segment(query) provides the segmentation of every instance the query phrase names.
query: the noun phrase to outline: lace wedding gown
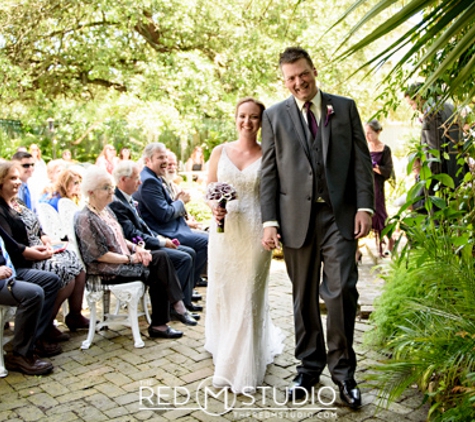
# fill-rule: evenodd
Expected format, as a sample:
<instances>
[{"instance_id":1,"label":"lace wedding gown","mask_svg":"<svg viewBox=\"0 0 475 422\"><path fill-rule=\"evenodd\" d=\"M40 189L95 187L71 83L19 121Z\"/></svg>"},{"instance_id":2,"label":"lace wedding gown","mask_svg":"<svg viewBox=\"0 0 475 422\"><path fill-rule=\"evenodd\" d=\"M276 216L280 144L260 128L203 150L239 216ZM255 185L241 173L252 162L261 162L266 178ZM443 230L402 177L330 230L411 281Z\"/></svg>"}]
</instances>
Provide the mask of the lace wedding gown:
<instances>
[{"instance_id":1,"label":"lace wedding gown","mask_svg":"<svg viewBox=\"0 0 475 422\"><path fill-rule=\"evenodd\" d=\"M267 299L267 288L271 254L261 246L262 226L259 200L260 158L241 171L232 162L227 155L224 146L218 164L218 181L232 184L237 191L238 199L228 202L224 233L217 233L215 222L210 229L208 256L208 280L205 331L205 349L212 353L215 369L213 384L217 387L230 386L233 392L238 393L255 391L255 387L262 384L267 365L273 361L274 356L281 353L283 348L283 334L271 321Z\"/></svg>"}]
</instances>

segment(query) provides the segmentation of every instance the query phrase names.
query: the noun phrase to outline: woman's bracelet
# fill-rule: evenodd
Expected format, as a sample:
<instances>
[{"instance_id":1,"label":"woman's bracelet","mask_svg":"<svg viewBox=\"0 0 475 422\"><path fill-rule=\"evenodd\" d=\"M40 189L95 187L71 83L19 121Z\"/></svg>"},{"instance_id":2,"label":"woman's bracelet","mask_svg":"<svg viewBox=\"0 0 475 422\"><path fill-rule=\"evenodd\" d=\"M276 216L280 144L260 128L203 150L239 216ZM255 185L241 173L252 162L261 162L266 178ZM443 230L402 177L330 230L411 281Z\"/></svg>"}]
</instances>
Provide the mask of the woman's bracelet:
<instances>
[{"instance_id":1,"label":"woman's bracelet","mask_svg":"<svg viewBox=\"0 0 475 422\"><path fill-rule=\"evenodd\" d=\"M136 251L136 244L132 244L132 253L135 253Z\"/></svg>"},{"instance_id":2,"label":"woman's bracelet","mask_svg":"<svg viewBox=\"0 0 475 422\"><path fill-rule=\"evenodd\" d=\"M129 264L133 264L133 255L131 254L132 255L128 255Z\"/></svg>"}]
</instances>

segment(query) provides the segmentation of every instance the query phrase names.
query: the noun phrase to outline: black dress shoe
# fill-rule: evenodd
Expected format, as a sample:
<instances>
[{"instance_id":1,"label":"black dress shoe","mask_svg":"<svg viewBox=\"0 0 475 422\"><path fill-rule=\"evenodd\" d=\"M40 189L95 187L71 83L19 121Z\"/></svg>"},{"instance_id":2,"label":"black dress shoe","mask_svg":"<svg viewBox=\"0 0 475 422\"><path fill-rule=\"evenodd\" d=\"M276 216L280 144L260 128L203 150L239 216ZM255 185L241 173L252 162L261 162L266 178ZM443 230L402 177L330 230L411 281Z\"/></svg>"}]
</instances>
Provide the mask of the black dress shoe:
<instances>
[{"instance_id":1,"label":"black dress shoe","mask_svg":"<svg viewBox=\"0 0 475 422\"><path fill-rule=\"evenodd\" d=\"M200 314L196 313L189 312L191 313L188 313L192 316L191 317L197 321L200 320L201 316Z\"/></svg>"},{"instance_id":2,"label":"black dress shoe","mask_svg":"<svg viewBox=\"0 0 475 422\"><path fill-rule=\"evenodd\" d=\"M185 307L189 310L187 311L194 312L199 312L203 311L203 306L199 305L189 304L191 305L185 305Z\"/></svg>"},{"instance_id":3,"label":"black dress shoe","mask_svg":"<svg viewBox=\"0 0 475 422\"><path fill-rule=\"evenodd\" d=\"M197 281L196 286L197 287L207 287L208 285L208 281L203 278L201 278Z\"/></svg>"},{"instance_id":4,"label":"black dress shoe","mask_svg":"<svg viewBox=\"0 0 475 422\"><path fill-rule=\"evenodd\" d=\"M171 321L172 320L179 321L186 325L192 326L196 326L197 322L188 311L184 311L186 312L184 314L180 314L176 311L173 308L170 312Z\"/></svg>"},{"instance_id":5,"label":"black dress shoe","mask_svg":"<svg viewBox=\"0 0 475 422\"><path fill-rule=\"evenodd\" d=\"M38 356L41 357L52 357L62 353L62 349L60 345L56 343L47 341L48 340L42 339L38 339L36 342L34 349L34 353Z\"/></svg>"},{"instance_id":6,"label":"black dress shoe","mask_svg":"<svg viewBox=\"0 0 475 422\"><path fill-rule=\"evenodd\" d=\"M200 301L202 299L202 295L198 294L200 293L194 292L192 294L191 301L196 302L196 301Z\"/></svg>"},{"instance_id":7,"label":"black dress shoe","mask_svg":"<svg viewBox=\"0 0 475 422\"><path fill-rule=\"evenodd\" d=\"M298 400L304 397L310 392L311 388L319 382L319 376L314 376L303 373L299 373L294 379L288 388L288 398L292 400Z\"/></svg>"},{"instance_id":8,"label":"black dress shoe","mask_svg":"<svg viewBox=\"0 0 475 422\"><path fill-rule=\"evenodd\" d=\"M167 327L166 331L157 330L150 326L148 329L149 336L153 338L167 338L169 339L174 338L178 338L182 337L183 333L183 332L174 329L168 326Z\"/></svg>"},{"instance_id":9,"label":"black dress shoe","mask_svg":"<svg viewBox=\"0 0 475 422\"><path fill-rule=\"evenodd\" d=\"M349 379L338 383L339 388L340 392L340 397L344 404L353 409L358 409L361 405L361 393L359 389L355 380Z\"/></svg>"}]
</instances>

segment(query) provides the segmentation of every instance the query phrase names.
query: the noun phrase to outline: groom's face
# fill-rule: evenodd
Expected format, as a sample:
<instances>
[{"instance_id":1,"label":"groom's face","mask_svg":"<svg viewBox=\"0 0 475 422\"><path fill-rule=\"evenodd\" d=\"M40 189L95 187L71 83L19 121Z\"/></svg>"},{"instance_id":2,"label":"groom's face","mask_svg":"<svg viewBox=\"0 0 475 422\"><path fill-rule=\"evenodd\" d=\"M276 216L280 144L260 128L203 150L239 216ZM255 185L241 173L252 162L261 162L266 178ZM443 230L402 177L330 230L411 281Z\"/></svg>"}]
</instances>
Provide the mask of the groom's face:
<instances>
[{"instance_id":1,"label":"groom's face","mask_svg":"<svg viewBox=\"0 0 475 422\"><path fill-rule=\"evenodd\" d=\"M313 99L318 91L316 84L316 79L317 73L316 69L309 64L305 58L302 58L293 63L282 64L281 69L284 77L285 85L289 90L293 96L300 100L305 102Z\"/></svg>"}]
</instances>

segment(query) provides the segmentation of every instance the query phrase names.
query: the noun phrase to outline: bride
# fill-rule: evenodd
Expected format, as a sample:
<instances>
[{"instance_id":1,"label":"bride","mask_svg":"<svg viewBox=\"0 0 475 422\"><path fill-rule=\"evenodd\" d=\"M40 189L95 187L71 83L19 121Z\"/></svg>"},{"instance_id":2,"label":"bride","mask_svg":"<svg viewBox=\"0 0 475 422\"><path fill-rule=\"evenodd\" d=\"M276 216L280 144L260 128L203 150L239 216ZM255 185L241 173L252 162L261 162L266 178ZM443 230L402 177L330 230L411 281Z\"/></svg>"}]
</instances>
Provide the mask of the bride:
<instances>
[{"instance_id":1,"label":"bride","mask_svg":"<svg viewBox=\"0 0 475 422\"><path fill-rule=\"evenodd\" d=\"M273 361L274 356L283 351L283 333L272 324L267 301L267 288L271 254L261 246L262 225L259 198L260 170L262 153L257 137L265 105L252 98L244 98L238 102L236 109L236 125L239 136L237 141L217 146L212 152L209 163L208 182L226 182L237 190L237 199L228 202L226 209L219 207L215 200L209 203L216 221L225 218L225 233L217 233L215 221L210 229L208 273L207 308L205 327L205 349L212 354L215 367L213 382L214 387L230 387L234 393L253 393L263 382L267 365Z\"/></svg>"}]
</instances>

